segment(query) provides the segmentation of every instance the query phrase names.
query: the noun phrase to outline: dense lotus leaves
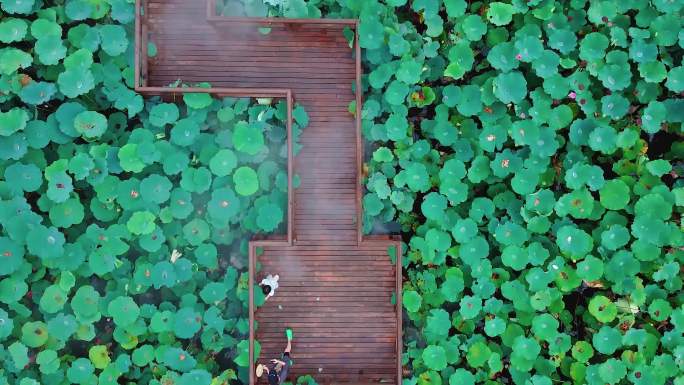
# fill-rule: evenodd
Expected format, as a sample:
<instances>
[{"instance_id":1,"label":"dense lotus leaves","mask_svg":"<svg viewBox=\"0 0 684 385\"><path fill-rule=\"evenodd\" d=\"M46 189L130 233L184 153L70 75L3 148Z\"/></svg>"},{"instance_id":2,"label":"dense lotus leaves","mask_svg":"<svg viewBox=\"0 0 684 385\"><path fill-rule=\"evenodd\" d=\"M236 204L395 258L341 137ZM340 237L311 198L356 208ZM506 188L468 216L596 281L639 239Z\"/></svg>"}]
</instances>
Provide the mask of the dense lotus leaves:
<instances>
[{"instance_id":1,"label":"dense lotus leaves","mask_svg":"<svg viewBox=\"0 0 684 385\"><path fill-rule=\"evenodd\" d=\"M411 369L410 383L471 383L502 376L517 384L653 382L652 368L659 363L654 353L634 353L620 346L614 332L644 331L648 322L668 322L680 305L681 279L656 290L666 272L681 264L682 233L676 217L682 210L681 122L665 106L678 99L682 90L681 35L671 14L681 12L682 5L601 2L560 4L532 2L523 6L502 2L471 5L460 1L418 1L405 6L403 1L390 1L384 17L376 1L359 7L368 86L363 111L364 134L372 141L364 202L366 231L372 231L374 220L392 218L400 224L409 248L403 265L407 276L403 300L411 321L408 328L418 342L406 343L405 367ZM460 349L470 355L464 363L440 365L434 346L458 336L467 342ZM435 340L435 311L447 303L454 327L441 341ZM489 347L511 346L524 331L526 344L489 358L477 338L484 333ZM666 330L654 333L650 349L662 348L665 355L673 354ZM429 87L437 96L428 105L416 104L414 95ZM410 67L422 60L426 63L417 82ZM681 376L680 368L659 376L658 383ZM640 369L631 369L634 354L639 355ZM510 363L510 380L501 362L502 357ZM490 298L505 305L488 308ZM545 346L528 335L551 342ZM387 47L382 46L377 34L383 34ZM437 56L427 54L437 43ZM600 332L608 339L590 338ZM336 5L330 12L347 9ZM472 380L463 370L473 371ZM530 355L515 353L527 349Z\"/></svg>"},{"instance_id":2,"label":"dense lotus leaves","mask_svg":"<svg viewBox=\"0 0 684 385\"><path fill-rule=\"evenodd\" d=\"M424 0L317 1L217 1L219 15L360 18L359 33L364 71L363 133L370 139L364 230L370 231L373 223L397 219L409 247L404 260L405 353L402 360L409 385L506 382L520 385L648 383L681 383L682 281L679 274L684 243L679 221L683 205L680 94L683 90L681 2L480 2ZM237 377L232 370L221 371L214 353L230 350L241 381L246 381L245 290L241 244L253 232L283 231L286 198L281 115L265 122L255 118L264 110L277 108L202 94L185 95L181 104L143 98L130 89L134 3L126 0L69 0L55 4L25 0L0 0L0 105L1 202L0 269L0 338L8 383L53 383L57 377L79 384L125 382L156 383L221 383ZM110 318L121 298L131 298L140 310L134 320ZM301 108L294 109L295 122L304 127L309 120ZM74 357L72 349L82 342L90 347ZM73 272L74 282L61 276Z\"/></svg>"}]
</instances>

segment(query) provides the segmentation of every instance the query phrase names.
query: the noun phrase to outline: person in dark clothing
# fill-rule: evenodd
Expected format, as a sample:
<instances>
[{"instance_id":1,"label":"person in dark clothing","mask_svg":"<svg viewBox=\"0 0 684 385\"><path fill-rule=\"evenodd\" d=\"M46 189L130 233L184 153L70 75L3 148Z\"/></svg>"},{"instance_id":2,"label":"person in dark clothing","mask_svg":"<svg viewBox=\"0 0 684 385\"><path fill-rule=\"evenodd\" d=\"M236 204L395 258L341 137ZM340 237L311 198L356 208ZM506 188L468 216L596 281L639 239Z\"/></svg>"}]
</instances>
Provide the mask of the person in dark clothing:
<instances>
[{"instance_id":1,"label":"person in dark clothing","mask_svg":"<svg viewBox=\"0 0 684 385\"><path fill-rule=\"evenodd\" d=\"M272 359L269 366L259 364L256 369L256 373L257 377L261 377L265 373L267 374L267 378L269 385L282 385L286 380L290 368L292 364L292 360L290 356L292 340L292 329L286 329L287 344L286 348L279 359Z\"/></svg>"}]
</instances>

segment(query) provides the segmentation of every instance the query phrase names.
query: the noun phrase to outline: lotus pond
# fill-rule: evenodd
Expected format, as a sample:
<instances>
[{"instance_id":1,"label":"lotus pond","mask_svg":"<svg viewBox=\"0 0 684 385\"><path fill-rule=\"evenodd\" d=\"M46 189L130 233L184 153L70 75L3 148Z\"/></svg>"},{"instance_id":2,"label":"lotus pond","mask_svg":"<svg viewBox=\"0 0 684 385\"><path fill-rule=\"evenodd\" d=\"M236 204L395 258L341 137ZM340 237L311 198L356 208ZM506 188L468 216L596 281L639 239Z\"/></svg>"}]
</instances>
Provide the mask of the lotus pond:
<instances>
[{"instance_id":1,"label":"lotus pond","mask_svg":"<svg viewBox=\"0 0 684 385\"><path fill-rule=\"evenodd\" d=\"M218 0L219 15L358 18L364 70L363 134L370 143L364 206L367 231L376 223L397 222L407 247L404 259L404 385L684 384L684 298L682 289L684 181L682 126L684 120L683 1L656 0L595 1L335 0ZM244 383L247 377L245 241L253 233L284 232L286 188L282 105L275 101L218 100L201 94L180 100L144 99L132 90L134 4L128 0L0 0L0 225L0 361L0 384L201 384ZM259 139L241 128L261 126Z\"/></svg>"}]
</instances>

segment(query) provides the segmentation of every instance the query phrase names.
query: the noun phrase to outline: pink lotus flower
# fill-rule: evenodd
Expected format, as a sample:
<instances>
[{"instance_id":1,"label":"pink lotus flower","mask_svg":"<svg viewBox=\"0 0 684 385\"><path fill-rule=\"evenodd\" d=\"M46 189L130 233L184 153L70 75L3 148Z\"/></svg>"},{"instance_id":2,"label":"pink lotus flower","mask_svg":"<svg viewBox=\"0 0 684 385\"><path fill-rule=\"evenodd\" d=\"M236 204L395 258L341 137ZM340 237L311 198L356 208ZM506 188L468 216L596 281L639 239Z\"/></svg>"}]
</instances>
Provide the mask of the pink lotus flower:
<instances>
[{"instance_id":1,"label":"pink lotus flower","mask_svg":"<svg viewBox=\"0 0 684 385\"><path fill-rule=\"evenodd\" d=\"M569 98L574 99L576 98L576 93L573 91L571 91L568 95Z\"/></svg>"},{"instance_id":2,"label":"pink lotus flower","mask_svg":"<svg viewBox=\"0 0 684 385\"><path fill-rule=\"evenodd\" d=\"M521 60L522 59L522 55L521 54L517 54L516 57L517 60Z\"/></svg>"}]
</instances>

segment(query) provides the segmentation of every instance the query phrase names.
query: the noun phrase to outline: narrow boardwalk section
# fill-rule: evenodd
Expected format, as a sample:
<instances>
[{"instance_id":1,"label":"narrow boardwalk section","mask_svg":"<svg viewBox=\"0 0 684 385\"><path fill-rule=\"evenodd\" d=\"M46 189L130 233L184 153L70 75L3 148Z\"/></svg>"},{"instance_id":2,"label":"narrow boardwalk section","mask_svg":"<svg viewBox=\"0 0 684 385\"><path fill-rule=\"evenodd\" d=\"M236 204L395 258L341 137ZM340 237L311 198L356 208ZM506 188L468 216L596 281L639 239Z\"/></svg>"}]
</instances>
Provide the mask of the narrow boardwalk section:
<instances>
[{"instance_id":1,"label":"narrow boardwalk section","mask_svg":"<svg viewBox=\"0 0 684 385\"><path fill-rule=\"evenodd\" d=\"M154 57L141 58L142 84L147 87L163 87L178 81L187 84L209 82L213 87L263 89L267 88L291 90L296 102L303 105L311 121L298 140L303 146L294 163L294 172L302 180L294 195L292 242L280 241L251 242L252 282L258 282L265 273L280 274L280 287L275 296L257 310L250 305L255 326L251 337L261 344L260 364L279 357L285 345L284 329L289 326L295 331L290 381L301 375L311 374L320 384L341 383L400 383L401 326L400 309L395 297L400 287L400 274L388 255L389 246L396 248L399 242L387 239L363 239L359 237L359 165L360 144L358 121L349 111L349 103L356 99L351 87L357 82L357 63L355 53L343 31L354 37L354 24L315 22L310 23L277 21L267 24L242 20L222 20L208 13L205 1L158 0L144 2L145 16L142 28L142 44L153 41L159 53ZM269 33L263 34L258 27L270 26ZM251 376L251 383L266 383Z\"/></svg>"}]
</instances>

